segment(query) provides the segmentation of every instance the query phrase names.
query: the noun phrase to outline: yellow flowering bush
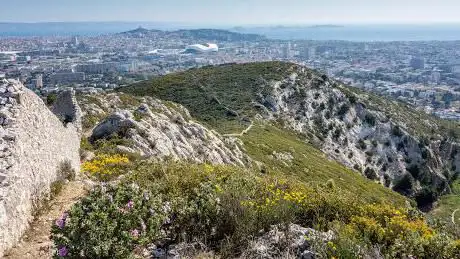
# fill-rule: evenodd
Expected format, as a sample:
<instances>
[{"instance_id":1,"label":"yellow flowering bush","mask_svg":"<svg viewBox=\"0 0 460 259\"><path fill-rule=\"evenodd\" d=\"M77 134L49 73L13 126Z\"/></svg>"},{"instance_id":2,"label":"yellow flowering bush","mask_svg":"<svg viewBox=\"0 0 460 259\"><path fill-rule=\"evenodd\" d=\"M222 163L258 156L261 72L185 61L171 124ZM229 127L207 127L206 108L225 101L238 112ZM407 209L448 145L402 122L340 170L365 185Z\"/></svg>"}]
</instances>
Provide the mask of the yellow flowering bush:
<instances>
[{"instance_id":1,"label":"yellow flowering bush","mask_svg":"<svg viewBox=\"0 0 460 259\"><path fill-rule=\"evenodd\" d=\"M118 176L123 173L123 172L130 163L130 161L128 157L124 155L116 154L111 155L109 154L100 154L93 159L82 164L82 170L88 174L102 180L106 181L111 179L114 177Z\"/></svg>"},{"instance_id":2,"label":"yellow flowering bush","mask_svg":"<svg viewBox=\"0 0 460 259\"><path fill-rule=\"evenodd\" d=\"M258 208L259 209L269 209L280 204L282 202L288 202L296 206L304 206L307 202L307 191L305 190L295 189L290 186L285 181L266 183L261 183L263 187L261 189L259 193L262 194L260 197L256 197L256 199L242 201L241 204Z\"/></svg>"},{"instance_id":3,"label":"yellow flowering bush","mask_svg":"<svg viewBox=\"0 0 460 259\"><path fill-rule=\"evenodd\" d=\"M377 222L374 218L363 217L361 216L356 216L351 219L351 224L357 231L361 231L364 234L365 238L372 242L382 242L384 239L386 232L383 226Z\"/></svg>"},{"instance_id":4,"label":"yellow flowering bush","mask_svg":"<svg viewBox=\"0 0 460 259\"><path fill-rule=\"evenodd\" d=\"M424 239L428 239L432 238L434 234L434 230L430 228L422 218L410 216L407 209L398 209L389 205L377 204L367 204L369 205L360 206L360 211L358 216L353 216L351 219L351 224L369 238L374 241L383 241L388 242L395 239L409 235L415 234Z\"/></svg>"}]
</instances>

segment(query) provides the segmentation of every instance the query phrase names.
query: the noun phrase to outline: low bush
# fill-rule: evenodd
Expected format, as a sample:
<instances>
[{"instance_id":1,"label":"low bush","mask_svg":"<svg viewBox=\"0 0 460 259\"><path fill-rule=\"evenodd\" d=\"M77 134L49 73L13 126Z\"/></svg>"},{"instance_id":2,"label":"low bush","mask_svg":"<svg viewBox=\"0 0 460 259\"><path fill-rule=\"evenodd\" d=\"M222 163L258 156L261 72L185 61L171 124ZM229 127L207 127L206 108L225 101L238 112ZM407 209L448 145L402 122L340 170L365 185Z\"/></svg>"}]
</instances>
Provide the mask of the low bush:
<instances>
[{"instance_id":1,"label":"low bush","mask_svg":"<svg viewBox=\"0 0 460 259\"><path fill-rule=\"evenodd\" d=\"M71 210L63 214L55 223L52 228L52 237L57 249L54 257L83 258L127 258L132 255L132 251L138 246L142 246L161 237L160 227L166 222L168 210L161 201L161 197L151 195L148 191L144 191L134 185L122 185L118 187L108 186L100 186L96 188L85 198L73 206Z\"/></svg>"},{"instance_id":2,"label":"low bush","mask_svg":"<svg viewBox=\"0 0 460 259\"><path fill-rule=\"evenodd\" d=\"M201 242L224 258L237 257L252 239L273 225L288 223L293 223L323 231L334 230L335 238L320 252L322 256L344 258L347 254L354 258L362 256L362 252L377 246L384 257L395 258L414 256L418 258L426 255L437 254L445 258L459 252L460 245L447 236L440 235L426 224L422 217L410 209L395 207L389 204L364 202L353 194L336 187L334 183L324 183L317 186L307 185L297 180L273 174L263 174L229 166L194 165L169 161L159 164L142 161L131 167L132 172L117 186L99 186L55 223L52 237L57 248L56 257L63 254L72 258L131 258L134 252L168 240L172 242L191 241Z\"/></svg>"},{"instance_id":3,"label":"low bush","mask_svg":"<svg viewBox=\"0 0 460 259\"><path fill-rule=\"evenodd\" d=\"M373 114L369 113L368 113L365 115L364 122L371 126L375 126L376 124L376 120L377 120L375 116Z\"/></svg>"}]
</instances>

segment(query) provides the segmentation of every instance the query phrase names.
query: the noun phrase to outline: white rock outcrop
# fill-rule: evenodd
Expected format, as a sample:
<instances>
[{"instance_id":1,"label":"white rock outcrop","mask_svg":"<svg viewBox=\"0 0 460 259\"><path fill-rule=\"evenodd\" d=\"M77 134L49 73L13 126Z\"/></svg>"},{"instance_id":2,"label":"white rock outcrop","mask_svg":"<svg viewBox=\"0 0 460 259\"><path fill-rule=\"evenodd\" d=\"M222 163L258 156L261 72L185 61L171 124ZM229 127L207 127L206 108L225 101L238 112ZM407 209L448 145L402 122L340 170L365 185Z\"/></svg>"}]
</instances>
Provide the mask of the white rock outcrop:
<instances>
[{"instance_id":1,"label":"white rock outcrop","mask_svg":"<svg viewBox=\"0 0 460 259\"><path fill-rule=\"evenodd\" d=\"M71 122L65 124L47 108L45 104L36 94L22 86L17 80L2 80L0 84L0 258L4 251L12 246L17 242L28 227L28 223L32 220L32 214L42 200L49 195L51 184L59 178L59 169L64 163L71 166L74 170L78 171L80 166L79 152L80 138L78 131L79 126ZM78 106L74 103L70 105Z\"/></svg>"},{"instance_id":2,"label":"white rock outcrop","mask_svg":"<svg viewBox=\"0 0 460 259\"><path fill-rule=\"evenodd\" d=\"M304 228L295 224L290 224L287 226L278 225L272 226L271 230L249 243L249 245L240 258L290 258L311 259L320 257L315 252L316 246L322 246L326 243L334 238L334 234L332 231L324 232L320 232L310 228Z\"/></svg>"},{"instance_id":3,"label":"white rock outcrop","mask_svg":"<svg viewBox=\"0 0 460 259\"><path fill-rule=\"evenodd\" d=\"M242 144L236 138L224 137L217 133L192 120L188 110L180 105L171 103L166 104L160 100L149 97L144 97L140 105L127 107L110 111L108 116L99 123L92 131L90 142L116 135L128 141L127 145L118 145L118 152L133 152L144 156L161 160L167 158L178 160L186 160L199 163L206 162L214 164L228 164L242 166L248 164L250 159L242 150ZM102 104L115 100L115 94L94 96ZM93 114L102 109L86 105L84 109L87 114Z\"/></svg>"},{"instance_id":4,"label":"white rock outcrop","mask_svg":"<svg viewBox=\"0 0 460 259\"><path fill-rule=\"evenodd\" d=\"M254 106L260 109L260 116L268 120L281 119L286 127L309 136L309 140L330 157L343 164L360 172L368 178L379 181L386 186L390 187L403 194L414 197L422 190L423 186L435 187L438 194L448 191L447 179L456 173L460 173L460 145L448 137L435 134L438 125L434 121L419 121L420 128L431 128L432 132L417 131L408 127L408 123L411 118L411 109L393 101L386 101L378 102L366 93L359 93L338 82L303 67L298 67L282 80L266 82L261 86L261 90L254 101ZM432 205L427 202L427 208ZM418 204L421 208L426 206Z\"/></svg>"}]
</instances>

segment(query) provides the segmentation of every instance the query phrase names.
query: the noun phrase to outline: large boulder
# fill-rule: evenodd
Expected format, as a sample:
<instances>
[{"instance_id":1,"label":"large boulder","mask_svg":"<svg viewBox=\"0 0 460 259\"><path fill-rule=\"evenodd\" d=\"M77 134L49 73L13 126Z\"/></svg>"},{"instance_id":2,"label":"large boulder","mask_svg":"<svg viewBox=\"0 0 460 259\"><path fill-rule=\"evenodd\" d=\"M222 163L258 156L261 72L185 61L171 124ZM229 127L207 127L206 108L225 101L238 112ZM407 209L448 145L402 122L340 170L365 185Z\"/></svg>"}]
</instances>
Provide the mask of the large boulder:
<instances>
[{"instance_id":1,"label":"large boulder","mask_svg":"<svg viewBox=\"0 0 460 259\"><path fill-rule=\"evenodd\" d=\"M122 135L126 134L127 130L136 126L136 124L131 113L128 111L117 112L112 114L106 118L93 129L92 134L90 140L93 141L100 139L109 137L115 134Z\"/></svg>"}]
</instances>

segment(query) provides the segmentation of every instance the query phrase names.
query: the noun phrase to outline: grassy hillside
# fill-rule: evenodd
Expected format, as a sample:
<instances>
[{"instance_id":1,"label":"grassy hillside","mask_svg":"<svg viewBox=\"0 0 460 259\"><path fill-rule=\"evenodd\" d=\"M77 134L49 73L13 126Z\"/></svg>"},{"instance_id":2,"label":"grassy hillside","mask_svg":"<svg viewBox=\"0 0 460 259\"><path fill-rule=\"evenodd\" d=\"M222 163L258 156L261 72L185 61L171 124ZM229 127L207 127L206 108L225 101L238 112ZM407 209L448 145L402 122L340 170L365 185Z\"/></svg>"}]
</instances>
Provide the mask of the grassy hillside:
<instances>
[{"instance_id":1,"label":"grassy hillside","mask_svg":"<svg viewBox=\"0 0 460 259\"><path fill-rule=\"evenodd\" d=\"M241 65L236 64L202 68L198 69L193 69L183 72L166 75L155 79L119 89L119 91L141 96L148 95L157 97L161 99L180 103L190 110L192 116L209 125L222 131L222 133L232 133L232 131L241 129L246 126L240 122L243 117L251 117L257 112L251 102L258 92L262 91L266 81L273 80L281 80L289 75L293 64L278 62L268 62L266 63L252 63Z\"/></svg>"},{"instance_id":2,"label":"grassy hillside","mask_svg":"<svg viewBox=\"0 0 460 259\"><path fill-rule=\"evenodd\" d=\"M439 200L436 207L428 214L429 218L439 220L443 223L449 226L448 230L459 233L460 231L460 211L456 211L460 208L460 181L458 180L452 183L452 193L447 195L442 196ZM452 221L452 215L455 211L454 218L454 224Z\"/></svg>"},{"instance_id":3,"label":"grassy hillside","mask_svg":"<svg viewBox=\"0 0 460 259\"><path fill-rule=\"evenodd\" d=\"M291 63L281 62L261 62L259 63L237 64L229 64L218 66L211 66L167 75L126 87L120 88L119 91L141 96L148 95L182 104L191 111L192 116L225 133L232 130L244 128L244 123L240 123L246 117L250 117L261 111L252 104L259 94L272 90L268 83L273 80L279 81L284 79L294 72L298 72L299 66ZM438 135L448 137L460 136L460 131L458 123L438 119L425 113L414 109L398 101L394 101L336 82L332 82L332 86L355 98L374 110L384 112L388 117L397 121L406 126L405 128L412 133L425 136L433 136ZM307 70L308 77L322 78L312 84L323 84L327 78L313 70Z\"/></svg>"},{"instance_id":4,"label":"grassy hillside","mask_svg":"<svg viewBox=\"0 0 460 259\"><path fill-rule=\"evenodd\" d=\"M141 96L145 95L179 103L188 108L192 116L201 122L223 133L236 133L246 128L254 115L260 112L254 105L253 101L260 92L271 91L268 81L279 81L287 77L293 72L297 72L298 66L291 63L279 62L265 62L263 63L232 64L194 69L157 78L150 81L119 89L123 92ZM316 148L305 142L305 136L301 137L279 126L261 122L255 123L249 132L241 137L248 154L255 160L263 163L263 170L270 172L278 172L292 176L312 185L323 185L330 180L343 189L357 194L362 198L369 201L389 201L401 205L405 200L402 196L385 188L379 184L365 179L357 172L349 169L330 159ZM283 161L276 158L277 154L292 156L291 161ZM311 70L307 72L311 77L320 75ZM229 110L236 112L238 116L233 115Z\"/></svg>"}]
</instances>

